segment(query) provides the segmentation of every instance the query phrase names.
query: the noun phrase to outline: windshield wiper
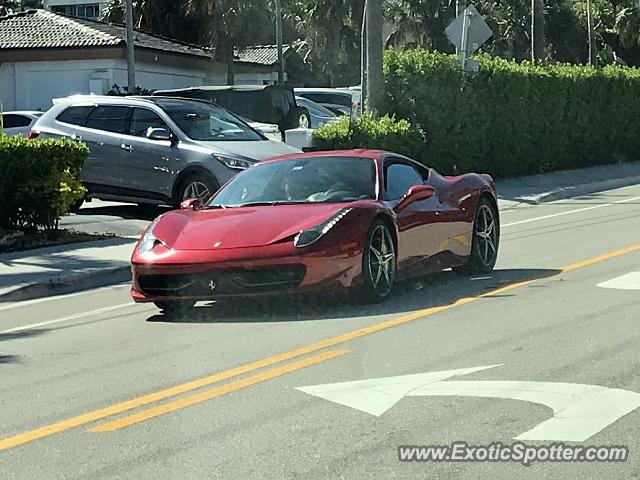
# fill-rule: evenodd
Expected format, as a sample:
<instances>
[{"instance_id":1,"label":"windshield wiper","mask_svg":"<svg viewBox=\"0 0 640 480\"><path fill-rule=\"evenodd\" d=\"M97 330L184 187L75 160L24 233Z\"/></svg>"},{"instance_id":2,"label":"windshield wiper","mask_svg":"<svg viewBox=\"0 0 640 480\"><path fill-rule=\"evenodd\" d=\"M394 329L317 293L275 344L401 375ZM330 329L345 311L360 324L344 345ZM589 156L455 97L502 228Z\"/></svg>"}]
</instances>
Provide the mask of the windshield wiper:
<instances>
[{"instance_id":1,"label":"windshield wiper","mask_svg":"<svg viewBox=\"0 0 640 480\"><path fill-rule=\"evenodd\" d=\"M224 209L228 208L227 206L218 204L211 204L204 207L205 210L212 209Z\"/></svg>"}]
</instances>

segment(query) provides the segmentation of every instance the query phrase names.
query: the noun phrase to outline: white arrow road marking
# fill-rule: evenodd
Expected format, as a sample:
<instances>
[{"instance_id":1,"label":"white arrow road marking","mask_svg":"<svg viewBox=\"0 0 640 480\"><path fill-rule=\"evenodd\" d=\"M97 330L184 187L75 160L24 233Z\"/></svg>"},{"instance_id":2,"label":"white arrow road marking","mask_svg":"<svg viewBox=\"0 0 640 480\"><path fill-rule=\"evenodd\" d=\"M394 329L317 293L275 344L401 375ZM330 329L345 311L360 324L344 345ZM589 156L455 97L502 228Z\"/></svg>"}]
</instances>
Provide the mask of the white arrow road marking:
<instances>
[{"instance_id":1,"label":"white arrow road marking","mask_svg":"<svg viewBox=\"0 0 640 480\"><path fill-rule=\"evenodd\" d=\"M632 272L599 284L596 286L603 288L615 289L630 290L640 290L640 272Z\"/></svg>"},{"instance_id":2,"label":"white arrow road marking","mask_svg":"<svg viewBox=\"0 0 640 480\"><path fill-rule=\"evenodd\" d=\"M640 393L594 385L559 383L508 381L443 381L449 378L482 371L499 365L374 379L296 388L301 391L379 417L406 396L453 396L484 397L519 400L545 405L553 410L554 416L515 438L521 440L568 441L584 441L625 415L640 407Z\"/></svg>"},{"instance_id":3,"label":"white arrow road marking","mask_svg":"<svg viewBox=\"0 0 640 480\"><path fill-rule=\"evenodd\" d=\"M464 375L496 367L501 365L494 365L445 371L381 378L359 381L303 387L296 388L297 390L377 416L380 416L393 406L411 391L416 388L457 376Z\"/></svg>"}]
</instances>

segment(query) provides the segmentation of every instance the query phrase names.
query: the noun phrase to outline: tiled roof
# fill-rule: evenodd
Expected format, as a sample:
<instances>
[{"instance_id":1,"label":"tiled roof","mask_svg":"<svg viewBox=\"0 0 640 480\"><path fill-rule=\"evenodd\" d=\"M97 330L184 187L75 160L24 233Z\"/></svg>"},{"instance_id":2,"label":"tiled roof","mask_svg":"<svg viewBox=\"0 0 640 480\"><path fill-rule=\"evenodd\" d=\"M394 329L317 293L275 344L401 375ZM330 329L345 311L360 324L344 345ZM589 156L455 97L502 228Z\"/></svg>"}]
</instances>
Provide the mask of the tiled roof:
<instances>
[{"instance_id":1,"label":"tiled roof","mask_svg":"<svg viewBox=\"0 0 640 480\"><path fill-rule=\"evenodd\" d=\"M124 26L108 24L91 20L67 17L44 10L30 10L0 18L0 49L26 49L49 48L91 47L126 46L126 30ZM139 31L135 31L135 47L146 48L180 54L191 55L210 58L210 53L204 48L167 39Z\"/></svg>"},{"instance_id":2,"label":"tiled roof","mask_svg":"<svg viewBox=\"0 0 640 480\"><path fill-rule=\"evenodd\" d=\"M277 45L259 45L257 46L251 46L243 49L238 52L236 57L237 61L244 63L249 63L270 66L274 65L278 63ZM291 47L288 45L283 46L283 52L285 55Z\"/></svg>"}]
</instances>

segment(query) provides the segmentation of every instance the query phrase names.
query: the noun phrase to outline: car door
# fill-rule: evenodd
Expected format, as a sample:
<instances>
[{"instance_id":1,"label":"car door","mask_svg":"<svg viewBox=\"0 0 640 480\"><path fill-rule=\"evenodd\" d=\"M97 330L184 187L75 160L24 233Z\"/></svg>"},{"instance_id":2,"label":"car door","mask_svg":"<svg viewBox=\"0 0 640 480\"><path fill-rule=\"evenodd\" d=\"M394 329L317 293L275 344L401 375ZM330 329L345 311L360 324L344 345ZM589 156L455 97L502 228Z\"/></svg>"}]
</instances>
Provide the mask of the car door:
<instances>
[{"instance_id":1,"label":"car door","mask_svg":"<svg viewBox=\"0 0 640 480\"><path fill-rule=\"evenodd\" d=\"M162 128L174 134L166 121L155 111L149 108L139 107L133 107L127 134L122 139L126 151L124 165L127 187L146 197L165 201L171 198L174 180L181 166L177 159L179 155L177 142L166 140L152 140L148 138L147 134L151 128Z\"/></svg>"},{"instance_id":2,"label":"car door","mask_svg":"<svg viewBox=\"0 0 640 480\"><path fill-rule=\"evenodd\" d=\"M126 147L123 140L131 111L130 107L119 105L98 105L88 114L85 126L78 128L76 138L86 143L91 151L91 162L89 166L83 173L83 180L88 186L90 191L111 194L119 194L121 189L126 187L128 180L125 168L128 159Z\"/></svg>"},{"instance_id":3,"label":"car door","mask_svg":"<svg viewBox=\"0 0 640 480\"><path fill-rule=\"evenodd\" d=\"M424 269L435 256L442 251L448 237L447 219L442 215L443 208L436 190L431 198L406 204L402 201L411 186L427 184L428 176L428 170L407 160L396 157L388 157L384 163L385 200L389 201L397 216L398 234L398 259L400 270L409 275L417 269Z\"/></svg>"}]
</instances>

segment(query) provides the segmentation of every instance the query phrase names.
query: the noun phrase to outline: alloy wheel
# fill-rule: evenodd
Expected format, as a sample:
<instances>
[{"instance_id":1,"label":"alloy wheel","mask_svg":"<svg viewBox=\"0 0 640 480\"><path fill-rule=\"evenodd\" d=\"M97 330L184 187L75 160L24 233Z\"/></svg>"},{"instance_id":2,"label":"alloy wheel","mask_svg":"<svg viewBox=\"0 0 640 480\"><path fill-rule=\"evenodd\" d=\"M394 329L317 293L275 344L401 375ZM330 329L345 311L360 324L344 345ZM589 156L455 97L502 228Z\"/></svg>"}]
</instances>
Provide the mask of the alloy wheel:
<instances>
[{"instance_id":1,"label":"alloy wheel","mask_svg":"<svg viewBox=\"0 0 640 480\"><path fill-rule=\"evenodd\" d=\"M388 295L392 287L395 275L395 250L393 240L387 228L383 225L377 225L371 236L369 248L370 252L369 259L369 271L371 284L377 293L382 296Z\"/></svg>"},{"instance_id":2,"label":"alloy wheel","mask_svg":"<svg viewBox=\"0 0 640 480\"><path fill-rule=\"evenodd\" d=\"M193 181L186 186L183 193L183 201L192 198L196 198L203 202L210 196L210 192L208 186L202 182L198 181Z\"/></svg>"},{"instance_id":3,"label":"alloy wheel","mask_svg":"<svg viewBox=\"0 0 640 480\"><path fill-rule=\"evenodd\" d=\"M494 211L488 204L482 204L478 211L476 222L475 231L477 242L478 253L481 261L486 265L492 264L497 254L497 237L498 233Z\"/></svg>"}]
</instances>

